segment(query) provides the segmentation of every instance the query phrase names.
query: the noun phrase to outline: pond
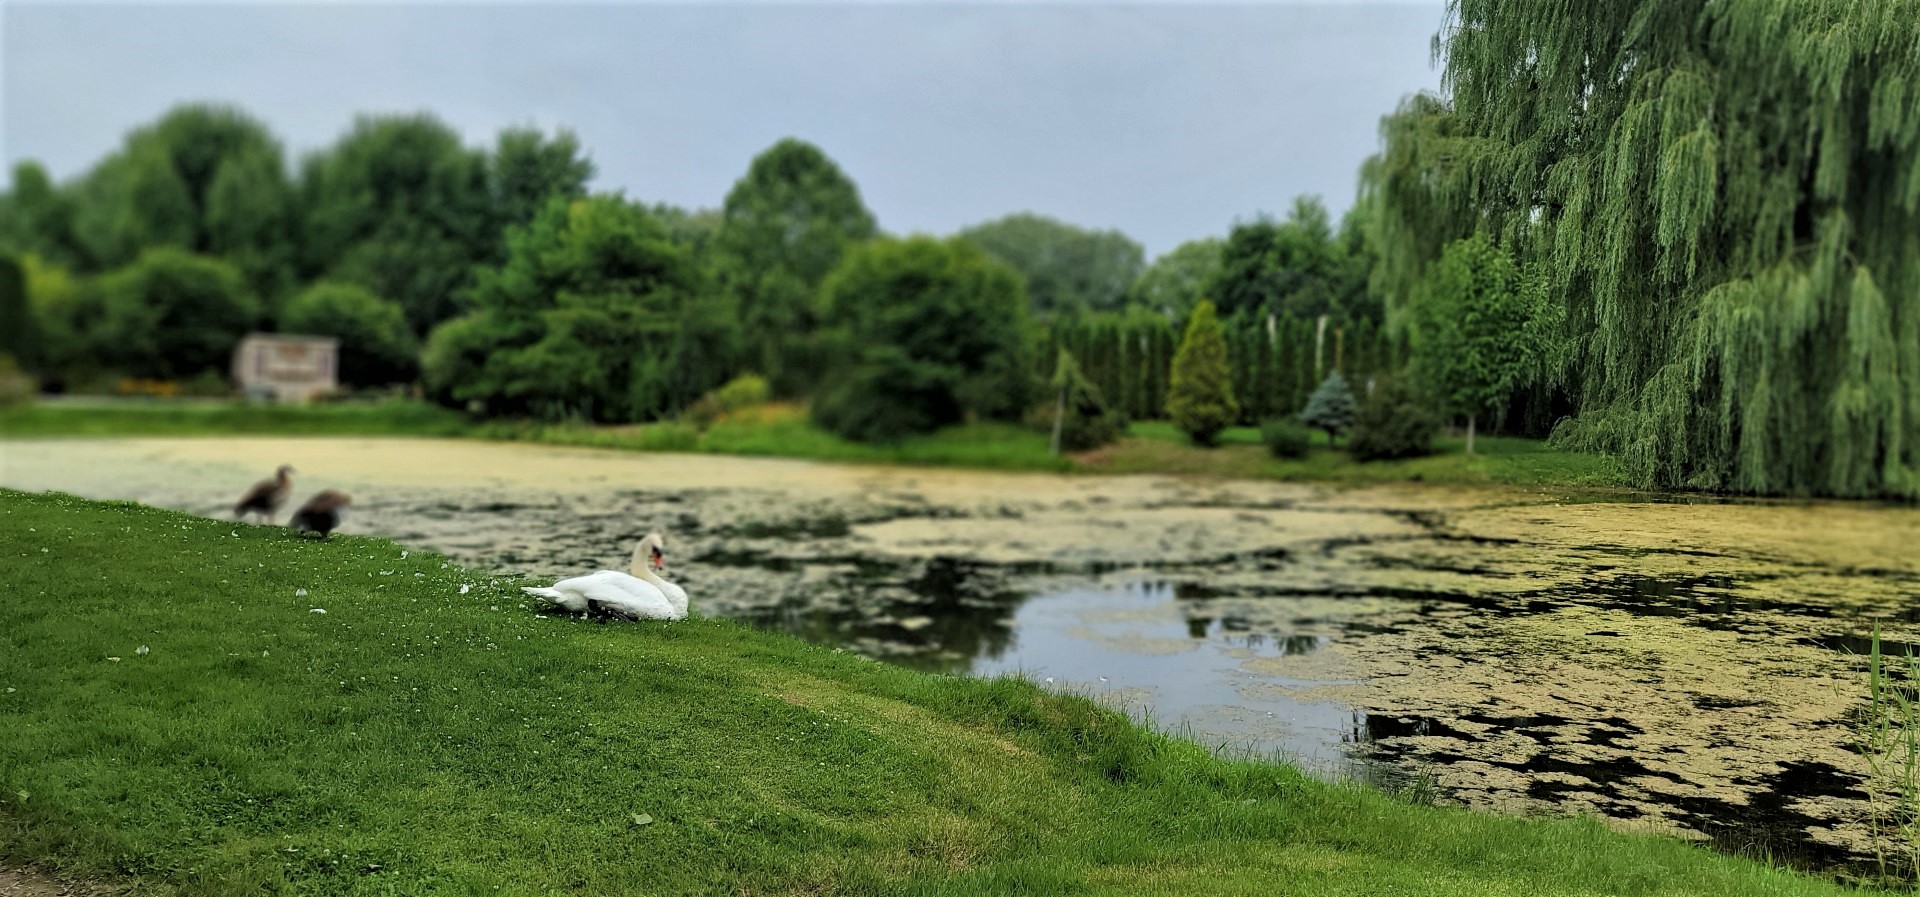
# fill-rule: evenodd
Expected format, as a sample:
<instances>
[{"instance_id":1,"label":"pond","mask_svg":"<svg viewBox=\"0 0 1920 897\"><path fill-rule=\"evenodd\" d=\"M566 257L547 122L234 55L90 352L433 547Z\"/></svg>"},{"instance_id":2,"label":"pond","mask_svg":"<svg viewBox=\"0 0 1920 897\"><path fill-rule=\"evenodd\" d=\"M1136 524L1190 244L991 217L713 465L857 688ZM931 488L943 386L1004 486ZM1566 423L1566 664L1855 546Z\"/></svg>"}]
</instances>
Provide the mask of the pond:
<instances>
[{"instance_id":1,"label":"pond","mask_svg":"<svg viewBox=\"0 0 1920 897\"><path fill-rule=\"evenodd\" d=\"M1920 509L1854 503L1737 502L1625 494L1399 487L1354 490L1157 477L1077 477L826 465L784 460L622 453L507 444L371 439L202 439L0 443L0 485L139 500L224 517L234 496L283 461L298 468L296 496L329 486L355 494L348 533L376 533L443 552L471 566L546 577L623 564L633 540L653 527L668 532L672 574L693 593L696 613L731 617L919 669L983 675L1019 672L1051 688L1083 693L1230 755L1279 756L1324 775L1359 778L1492 812L1595 814L1622 828L1660 831L1834 871L1866 869L1873 854L1857 725L1868 692L1859 657L1876 620L1893 649L1920 641Z\"/></svg>"}]
</instances>

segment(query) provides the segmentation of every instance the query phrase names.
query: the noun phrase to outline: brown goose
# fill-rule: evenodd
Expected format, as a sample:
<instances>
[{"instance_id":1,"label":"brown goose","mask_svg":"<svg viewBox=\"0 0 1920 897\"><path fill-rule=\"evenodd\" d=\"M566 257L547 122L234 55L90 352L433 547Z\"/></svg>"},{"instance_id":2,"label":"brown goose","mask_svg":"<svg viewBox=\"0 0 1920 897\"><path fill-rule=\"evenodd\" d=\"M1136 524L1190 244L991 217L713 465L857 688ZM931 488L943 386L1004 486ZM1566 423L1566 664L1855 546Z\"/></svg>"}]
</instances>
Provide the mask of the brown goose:
<instances>
[{"instance_id":1,"label":"brown goose","mask_svg":"<svg viewBox=\"0 0 1920 897\"><path fill-rule=\"evenodd\" d=\"M277 470L274 478L258 482L241 497L234 507L235 517L243 517L249 514L261 515L262 522L271 523L279 508L285 504L290 495L292 484L290 474L296 472L291 466L282 464Z\"/></svg>"},{"instance_id":2,"label":"brown goose","mask_svg":"<svg viewBox=\"0 0 1920 897\"><path fill-rule=\"evenodd\" d=\"M350 496L337 490L327 489L315 494L292 515L289 526L301 532L318 532L323 539L329 538L331 532L338 527L345 518L347 506L352 502Z\"/></svg>"}]
</instances>

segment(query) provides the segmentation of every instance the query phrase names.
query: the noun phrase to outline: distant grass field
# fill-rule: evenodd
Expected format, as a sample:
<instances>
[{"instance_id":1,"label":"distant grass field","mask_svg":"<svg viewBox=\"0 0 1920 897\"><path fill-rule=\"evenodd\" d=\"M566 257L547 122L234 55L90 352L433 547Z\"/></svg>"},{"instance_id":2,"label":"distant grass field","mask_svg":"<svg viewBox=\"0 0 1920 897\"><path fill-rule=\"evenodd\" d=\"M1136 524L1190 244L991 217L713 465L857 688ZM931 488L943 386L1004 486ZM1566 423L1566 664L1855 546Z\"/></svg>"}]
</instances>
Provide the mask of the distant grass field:
<instances>
[{"instance_id":1,"label":"distant grass field","mask_svg":"<svg viewBox=\"0 0 1920 897\"><path fill-rule=\"evenodd\" d=\"M1013 679L978 680L914 673L720 620L610 625L535 615L511 582L376 538L302 539L281 528L245 526L133 505L0 490L0 862L117 882L157 895L1109 895L1433 895L1793 896L1871 894L1660 837L1614 833L1593 820L1524 820L1413 805L1363 788L1312 781L1288 766L1217 759L1198 746L1140 729L1120 714Z\"/></svg>"},{"instance_id":2,"label":"distant grass field","mask_svg":"<svg viewBox=\"0 0 1920 897\"><path fill-rule=\"evenodd\" d=\"M1627 485L1615 462L1603 456L1563 451L1538 440L1481 436L1475 456L1466 456L1462 439L1442 437L1433 456L1402 461L1361 463L1326 445L1322 434L1308 458L1282 461L1268 455L1255 428L1230 427L1213 450L1193 446L1170 422L1136 422L1121 442L1073 458L1052 457L1046 434L1010 424L972 423L890 445L869 445L843 440L812 425L802 408L785 404L760 405L719 421L703 432L678 422L622 426L516 421L473 421L458 412L418 402L293 406L258 406L227 402L179 400L121 400L0 407L0 437L145 436L241 434L458 436L623 449L805 458L815 460L1018 470L1172 474L1362 484L1411 481L1438 484L1494 484L1605 487Z\"/></svg>"}]
</instances>

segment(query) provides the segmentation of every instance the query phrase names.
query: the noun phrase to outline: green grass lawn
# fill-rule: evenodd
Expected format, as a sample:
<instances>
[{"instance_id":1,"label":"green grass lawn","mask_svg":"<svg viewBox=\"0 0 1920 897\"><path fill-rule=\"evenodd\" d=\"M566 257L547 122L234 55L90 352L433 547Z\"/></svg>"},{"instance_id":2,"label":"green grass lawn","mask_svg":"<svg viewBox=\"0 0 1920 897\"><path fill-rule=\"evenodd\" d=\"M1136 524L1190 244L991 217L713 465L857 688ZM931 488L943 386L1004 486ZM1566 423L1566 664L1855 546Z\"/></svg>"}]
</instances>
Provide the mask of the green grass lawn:
<instances>
[{"instance_id":1,"label":"green grass lawn","mask_svg":"<svg viewBox=\"0 0 1920 897\"><path fill-rule=\"evenodd\" d=\"M0 862L130 881L146 893L245 895L851 894L1512 895L1839 895L1858 891L1659 837L1619 834L1588 820L1520 820L1412 805L1353 786L1322 784L1281 765L1218 760L1197 746L1147 732L1083 699L1049 695L1022 681L952 678L906 671L722 621L608 625L535 615L511 583L375 538L305 541L283 529L237 525L127 504L0 491Z\"/></svg>"},{"instance_id":2,"label":"green grass lawn","mask_svg":"<svg viewBox=\"0 0 1920 897\"><path fill-rule=\"evenodd\" d=\"M240 434L458 436L651 451L674 451L805 458L817 460L1023 470L1180 474L1361 484L1416 481L1439 484L1500 484L1602 487L1627 485L1616 464L1606 457L1556 449L1539 440L1481 436L1474 456L1466 456L1462 439L1437 439L1438 454L1404 461L1360 463L1325 445L1321 435L1308 459L1277 461L1266 452L1255 428L1237 427L1224 430L1219 448L1196 448L1168 421L1136 422L1120 443L1072 459L1050 455L1047 434L1010 424L981 423L958 426L891 445L868 445L841 439L812 425L801 408L785 405L767 405L718 422L703 432L685 424L669 422L627 426L470 420L457 412L423 403L402 401L312 406L260 406L218 401L166 400L123 400L0 408L0 437L213 435Z\"/></svg>"}]
</instances>

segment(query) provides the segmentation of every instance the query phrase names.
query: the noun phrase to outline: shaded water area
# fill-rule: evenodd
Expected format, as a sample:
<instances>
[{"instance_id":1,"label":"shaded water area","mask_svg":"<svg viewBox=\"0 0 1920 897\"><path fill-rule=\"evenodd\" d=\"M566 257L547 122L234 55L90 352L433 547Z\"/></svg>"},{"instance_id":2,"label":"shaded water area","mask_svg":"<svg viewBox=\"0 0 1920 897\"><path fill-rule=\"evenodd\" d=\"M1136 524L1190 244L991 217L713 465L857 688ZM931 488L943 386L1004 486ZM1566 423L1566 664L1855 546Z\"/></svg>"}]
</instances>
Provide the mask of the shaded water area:
<instances>
[{"instance_id":1,"label":"shaded water area","mask_svg":"<svg viewBox=\"0 0 1920 897\"><path fill-rule=\"evenodd\" d=\"M1862 504L1720 501L1620 494L1400 487L1357 490L1153 477L1071 477L822 465L788 460L634 454L487 443L349 439L0 442L0 485L129 499L221 517L237 493L282 461L297 466L296 497L333 486L356 496L345 532L387 535L504 574L555 576L623 564L633 540L652 527L668 532L673 575L692 592L696 613L733 617L914 668L969 674L1022 673L1052 688L1080 691L1229 754L1280 755L1320 773L1430 789L1439 800L1496 812L1598 814L1623 828L1662 831L1837 872L1870 865L1864 761L1852 745L1868 689L1858 657L1876 618L1893 645L1920 643L1920 509Z\"/></svg>"}]
</instances>

